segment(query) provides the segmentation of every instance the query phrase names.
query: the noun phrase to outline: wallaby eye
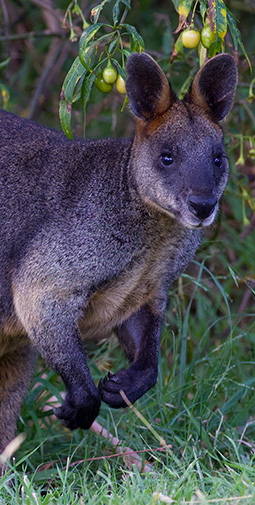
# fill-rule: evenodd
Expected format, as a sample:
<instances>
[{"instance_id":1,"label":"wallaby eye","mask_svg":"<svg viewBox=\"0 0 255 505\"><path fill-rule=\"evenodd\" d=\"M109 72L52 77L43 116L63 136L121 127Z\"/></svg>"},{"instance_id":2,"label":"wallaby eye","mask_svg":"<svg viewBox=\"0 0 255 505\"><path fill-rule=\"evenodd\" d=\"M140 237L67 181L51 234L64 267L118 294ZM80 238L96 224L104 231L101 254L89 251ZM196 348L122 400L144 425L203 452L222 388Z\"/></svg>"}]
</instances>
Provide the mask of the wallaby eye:
<instances>
[{"instance_id":1,"label":"wallaby eye","mask_svg":"<svg viewBox=\"0 0 255 505\"><path fill-rule=\"evenodd\" d=\"M216 158L215 156L214 162L215 166L219 168L223 167L222 166L222 160L221 156L217 156Z\"/></svg>"},{"instance_id":2,"label":"wallaby eye","mask_svg":"<svg viewBox=\"0 0 255 505\"><path fill-rule=\"evenodd\" d=\"M171 155L169 154L161 154L160 159L161 163L165 166L169 166L173 163L173 159Z\"/></svg>"}]
</instances>

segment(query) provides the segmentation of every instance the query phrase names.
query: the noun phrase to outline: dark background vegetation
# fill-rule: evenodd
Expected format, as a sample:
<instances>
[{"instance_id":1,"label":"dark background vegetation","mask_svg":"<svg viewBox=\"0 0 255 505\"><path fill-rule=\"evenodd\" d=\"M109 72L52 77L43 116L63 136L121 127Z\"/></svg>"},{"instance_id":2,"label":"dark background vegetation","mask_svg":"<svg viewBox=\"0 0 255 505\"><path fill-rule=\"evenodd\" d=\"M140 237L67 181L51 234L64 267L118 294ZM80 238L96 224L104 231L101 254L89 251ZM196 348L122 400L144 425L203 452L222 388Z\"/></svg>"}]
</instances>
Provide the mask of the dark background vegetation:
<instances>
[{"instance_id":1,"label":"dark background vegetation","mask_svg":"<svg viewBox=\"0 0 255 505\"><path fill-rule=\"evenodd\" d=\"M159 380L156 388L137 404L145 416L153 415L151 421L173 447L174 452L179 461L190 464L193 447L199 452L206 477L202 486L204 492L207 488L206 479L211 470L225 472L225 461L249 462L252 467L255 450L255 330L254 326L255 264L255 98L249 97L250 82L255 78L243 53L235 53L230 35L226 35L226 50L235 56L239 70L239 82L234 106L223 126L226 133L226 147L230 162L230 180L216 225L208 231L194 262L172 289L163 333ZM0 40L1 62L10 57L9 63L0 70L0 78L2 85L2 103L7 89L10 94L8 110L56 129L60 128L58 114L59 99L62 83L78 51L78 42L69 41L69 30L62 27L63 15L70 2L63 0L0 0ZM65 459L75 450L75 459L85 458L84 451L90 456L107 453L108 446L90 433L86 435L86 446L83 442L84 435L80 429L71 436L58 422L47 417L42 408L54 393L58 380L53 372L45 372L44 365L40 362L34 388L25 402L18 428L28 434L19 455L27 454L49 437L48 441L28 461L28 473L44 462L58 459ZM170 56L176 36L172 34L178 25L178 16L170 0L142 0L133 2L127 21L135 26L144 39L146 49L161 65L177 91L188 89L189 78L198 68L197 51L184 50L171 65ZM87 109L87 137L130 136L134 133L134 122L127 107L121 112L123 97L114 90L106 96L94 88ZM99 420L106 428L119 430L119 436L134 448L155 447L156 442L150 434L143 435L143 428L131 412L113 412L103 405ZM254 71L255 61L255 5L253 0L227 0L226 5L237 18L242 39ZM123 358L114 339L110 343L91 351L91 367L95 378L105 374L105 368L118 369ZM72 126L75 134L82 136L82 111L78 101L73 108ZM80 4L87 20L93 3L81 0ZM110 6L103 11L100 21L107 22L111 16ZM37 479L45 484L50 475L45 468ZM201 17L196 16L196 26L201 29ZM89 479L99 467L94 462ZM77 20L77 34L82 27ZM54 478L60 479L57 470ZM175 499L179 491L175 488ZM117 479L119 469L116 465Z\"/></svg>"}]
</instances>

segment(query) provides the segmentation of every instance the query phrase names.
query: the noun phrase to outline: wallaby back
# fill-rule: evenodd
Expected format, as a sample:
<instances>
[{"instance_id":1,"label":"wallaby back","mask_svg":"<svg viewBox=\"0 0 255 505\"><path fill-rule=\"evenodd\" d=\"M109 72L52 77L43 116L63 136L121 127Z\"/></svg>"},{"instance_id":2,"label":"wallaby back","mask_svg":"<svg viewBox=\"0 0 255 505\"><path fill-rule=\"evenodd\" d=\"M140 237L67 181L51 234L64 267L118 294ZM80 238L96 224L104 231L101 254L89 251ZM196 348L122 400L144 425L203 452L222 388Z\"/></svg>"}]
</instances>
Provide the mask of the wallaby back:
<instances>
[{"instance_id":1,"label":"wallaby back","mask_svg":"<svg viewBox=\"0 0 255 505\"><path fill-rule=\"evenodd\" d=\"M62 377L68 391L63 406L55 411L69 428L88 428L98 414L101 399L113 407L125 406L119 390L123 390L132 403L156 383L160 332L165 310L169 286L181 273L193 256L200 242L202 228L213 223L228 177L228 166L224 151L222 130L219 123L231 107L237 79L236 67L232 56L222 54L209 60L198 72L184 101L179 101L158 64L146 54L134 54L128 59L126 88L131 108L137 118L136 136L131 140L69 141L64 135L2 111L0 117L0 326L0 452L14 436L17 416L31 376L35 348ZM97 389L92 380L80 338L98 338L108 336L112 330L116 332L131 362L129 368L109 375L100 381ZM13 419L7 425L6 417Z\"/></svg>"}]
</instances>

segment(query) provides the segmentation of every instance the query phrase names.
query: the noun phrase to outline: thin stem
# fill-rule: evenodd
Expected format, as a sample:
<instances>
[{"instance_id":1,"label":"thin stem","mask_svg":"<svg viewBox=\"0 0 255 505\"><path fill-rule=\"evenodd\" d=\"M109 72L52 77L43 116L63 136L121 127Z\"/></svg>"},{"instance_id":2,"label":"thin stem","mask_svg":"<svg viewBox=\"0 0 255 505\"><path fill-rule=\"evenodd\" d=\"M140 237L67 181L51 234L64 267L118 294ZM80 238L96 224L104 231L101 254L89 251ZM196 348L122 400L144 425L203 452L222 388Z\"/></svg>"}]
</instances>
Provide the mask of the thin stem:
<instances>
[{"instance_id":1,"label":"thin stem","mask_svg":"<svg viewBox=\"0 0 255 505\"><path fill-rule=\"evenodd\" d=\"M130 9L127 7L125 7L124 11L121 18L119 25L120 23L120 25L123 24Z\"/></svg>"},{"instance_id":2,"label":"thin stem","mask_svg":"<svg viewBox=\"0 0 255 505\"><path fill-rule=\"evenodd\" d=\"M199 0L196 0L193 10L191 20L191 24L193 24L195 13L197 6Z\"/></svg>"},{"instance_id":3,"label":"thin stem","mask_svg":"<svg viewBox=\"0 0 255 505\"><path fill-rule=\"evenodd\" d=\"M0 36L0 41L19 40L38 37L53 37L66 38L65 34L58 32L52 32L48 30L47 30L40 32L36 32L34 31L21 34L17 34L5 36Z\"/></svg>"},{"instance_id":4,"label":"thin stem","mask_svg":"<svg viewBox=\"0 0 255 505\"><path fill-rule=\"evenodd\" d=\"M244 100L243 106L245 110L249 116L252 121L255 127L255 117L247 103Z\"/></svg>"}]
</instances>

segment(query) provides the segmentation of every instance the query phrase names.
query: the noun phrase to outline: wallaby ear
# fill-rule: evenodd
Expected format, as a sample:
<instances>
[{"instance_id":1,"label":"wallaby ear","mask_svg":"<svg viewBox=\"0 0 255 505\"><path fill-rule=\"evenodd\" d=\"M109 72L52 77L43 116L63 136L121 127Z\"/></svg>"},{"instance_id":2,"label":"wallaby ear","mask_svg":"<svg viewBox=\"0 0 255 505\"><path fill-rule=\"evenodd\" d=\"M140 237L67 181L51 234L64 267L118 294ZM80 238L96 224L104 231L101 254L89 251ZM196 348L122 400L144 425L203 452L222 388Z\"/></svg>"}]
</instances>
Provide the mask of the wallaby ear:
<instances>
[{"instance_id":1,"label":"wallaby ear","mask_svg":"<svg viewBox=\"0 0 255 505\"><path fill-rule=\"evenodd\" d=\"M175 98L174 92L171 89L167 79L164 73L158 64L148 55L144 53L140 54L134 52L128 59L126 67L127 72L126 87L127 95L129 99L131 108L135 115L145 121L149 121L156 114L162 114L170 107L171 103Z\"/></svg>"},{"instance_id":2,"label":"wallaby ear","mask_svg":"<svg viewBox=\"0 0 255 505\"><path fill-rule=\"evenodd\" d=\"M219 121L223 119L231 109L233 100L238 78L236 63L233 57L228 54L222 53L208 60L199 70L195 77L188 95L188 97L191 97L192 101L210 113L212 117L215 121Z\"/></svg>"}]
</instances>

